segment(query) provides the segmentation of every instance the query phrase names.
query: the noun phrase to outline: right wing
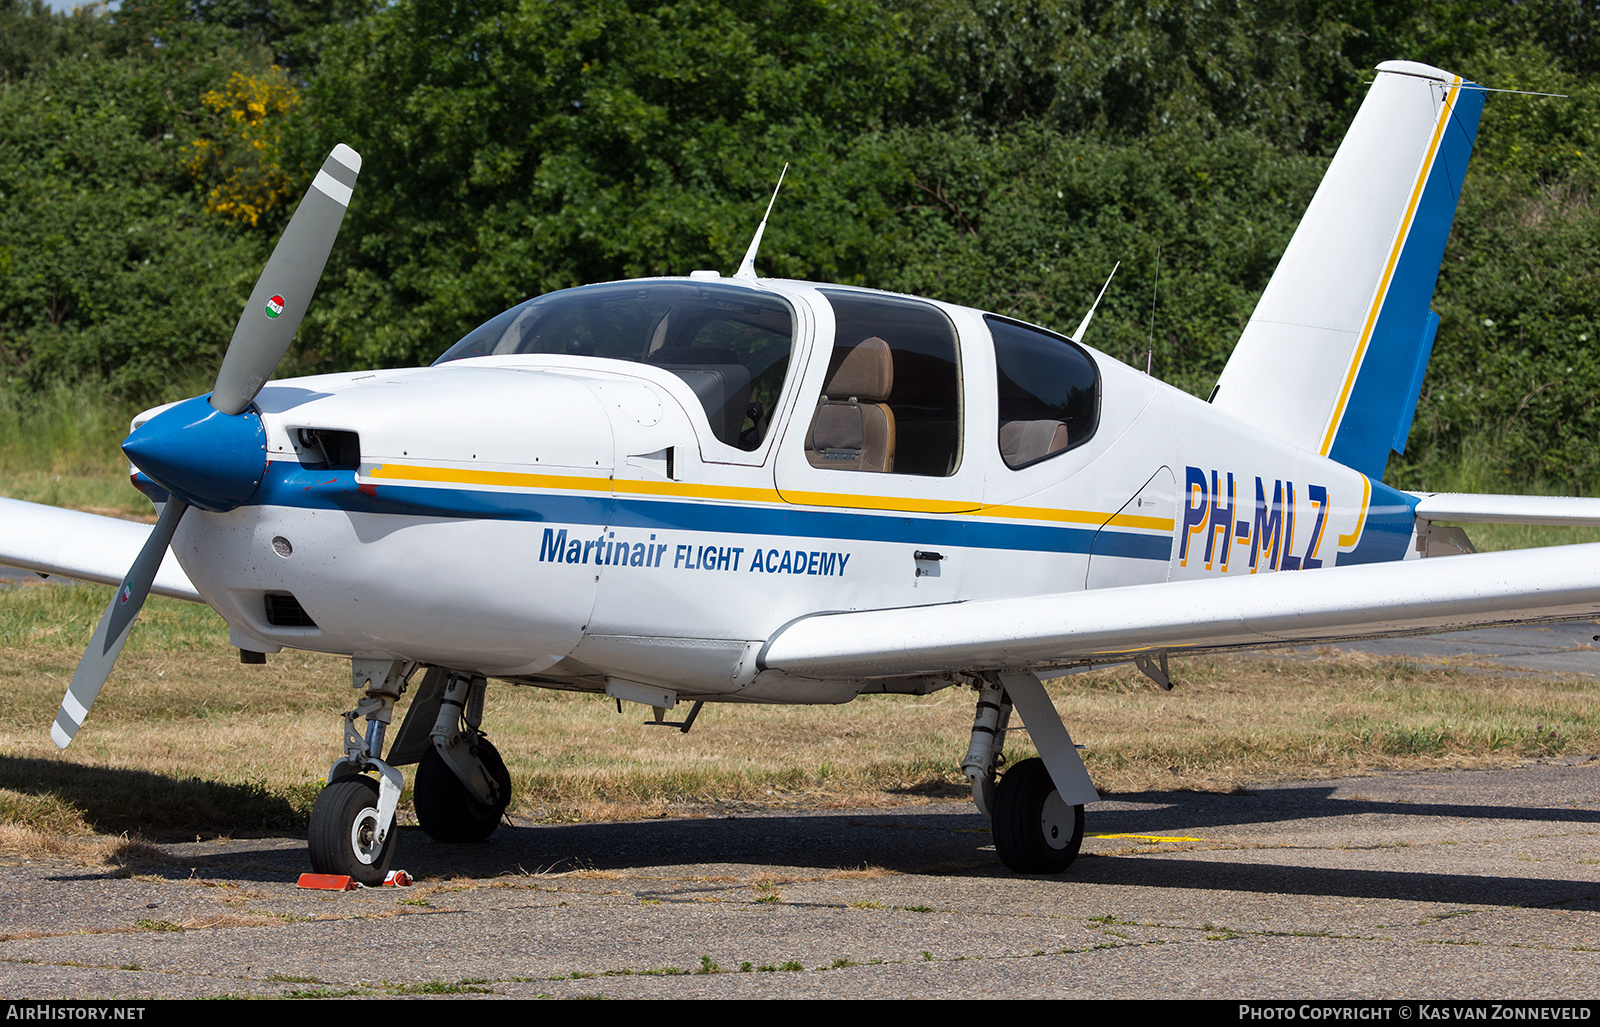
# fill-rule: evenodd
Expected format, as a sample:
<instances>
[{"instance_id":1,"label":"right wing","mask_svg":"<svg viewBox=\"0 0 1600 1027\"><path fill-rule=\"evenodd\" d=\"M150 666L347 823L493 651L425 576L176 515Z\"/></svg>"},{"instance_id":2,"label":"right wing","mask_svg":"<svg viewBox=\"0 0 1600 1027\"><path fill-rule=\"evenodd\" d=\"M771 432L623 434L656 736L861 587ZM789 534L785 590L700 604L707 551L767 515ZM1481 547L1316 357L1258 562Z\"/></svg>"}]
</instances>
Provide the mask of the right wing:
<instances>
[{"instance_id":1,"label":"right wing","mask_svg":"<svg viewBox=\"0 0 1600 1027\"><path fill-rule=\"evenodd\" d=\"M1084 663L1127 662L1139 654L1267 647L1357 638L1443 632L1494 624L1600 616L1600 542L1578 545L1294 572L1171 582L931 606L811 615L787 624L766 642L757 666L812 678L876 678L967 671L1049 669Z\"/></svg>"},{"instance_id":2,"label":"right wing","mask_svg":"<svg viewBox=\"0 0 1600 1027\"><path fill-rule=\"evenodd\" d=\"M153 529L145 524L0 497L0 564L14 566L52 575L119 586ZM164 558L151 590L155 594L197 602L204 602L169 550Z\"/></svg>"}]
</instances>

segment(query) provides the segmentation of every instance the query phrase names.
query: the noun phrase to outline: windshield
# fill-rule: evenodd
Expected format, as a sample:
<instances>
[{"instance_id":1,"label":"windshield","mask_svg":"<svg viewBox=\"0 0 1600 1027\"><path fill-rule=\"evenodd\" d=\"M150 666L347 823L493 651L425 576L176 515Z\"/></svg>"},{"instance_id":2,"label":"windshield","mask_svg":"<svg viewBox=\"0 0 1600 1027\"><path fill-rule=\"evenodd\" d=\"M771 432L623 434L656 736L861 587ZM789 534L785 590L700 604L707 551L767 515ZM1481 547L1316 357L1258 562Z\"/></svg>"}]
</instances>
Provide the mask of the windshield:
<instances>
[{"instance_id":1,"label":"windshield","mask_svg":"<svg viewBox=\"0 0 1600 1027\"><path fill-rule=\"evenodd\" d=\"M719 441L750 451L758 447L767 432L788 369L794 338L794 316L783 300L742 287L674 281L594 285L556 292L521 303L475 329L435 361L435 365L479 356L525 354L592 356L647 364L672 371L695 392Z\"/></svg>"}]
</instances>

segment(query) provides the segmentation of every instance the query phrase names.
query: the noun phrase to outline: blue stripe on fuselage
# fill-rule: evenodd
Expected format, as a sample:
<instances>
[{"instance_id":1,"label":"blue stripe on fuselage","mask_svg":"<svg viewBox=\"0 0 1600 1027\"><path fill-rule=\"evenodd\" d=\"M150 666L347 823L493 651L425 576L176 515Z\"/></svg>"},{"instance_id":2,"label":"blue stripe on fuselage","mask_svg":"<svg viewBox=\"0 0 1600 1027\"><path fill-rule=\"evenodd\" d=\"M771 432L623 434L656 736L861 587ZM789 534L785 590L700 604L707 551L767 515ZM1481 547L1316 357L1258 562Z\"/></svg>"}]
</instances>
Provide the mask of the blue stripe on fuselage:
<instances>
[{"instance_id":1,"label":"blue stripe on fuselage","mask_svg":"<svg viewBox=\"0 0 1600 1027\"><path fill-rule=\"evenodd\" d=\"M715 502L536 493L512 493L407 485L359 484L351 471L313 471L285 461L274 461L249 505L341 510L347 512L449 518L468 518L753 534L803 538L824 538L1023 551L1089 554L1098 529L870 512L844 512L795 507L729 505ZM1166 561L1170 558L1171 536L1102 529L1101 545L1109 555Z\"/></svg>"}]
</instances>

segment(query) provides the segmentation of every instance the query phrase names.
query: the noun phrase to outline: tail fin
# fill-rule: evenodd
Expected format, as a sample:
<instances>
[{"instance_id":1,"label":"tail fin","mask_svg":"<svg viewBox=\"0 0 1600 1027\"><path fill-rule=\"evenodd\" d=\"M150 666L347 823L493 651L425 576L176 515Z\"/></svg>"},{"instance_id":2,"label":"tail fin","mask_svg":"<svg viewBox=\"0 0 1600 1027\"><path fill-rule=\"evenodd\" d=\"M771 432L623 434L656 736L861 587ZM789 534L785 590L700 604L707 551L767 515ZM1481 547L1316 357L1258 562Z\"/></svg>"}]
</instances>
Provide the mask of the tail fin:
<instances>
[{"instance_id":1,"label":"tail fin","mask_svg":"<svg viewBox=\"0 0 1600 1027\"><path fill-rule=\"evenodd\" d=\"M1384 62L1221 376L1212 400L1219 409L1274 435L1333 458L1373 478L1381 478L1391 451L1403 452L1439 320L1429 307L1484 102L1484 93L1456 75L1414 62Z\"/></svg>"}]
</instances>

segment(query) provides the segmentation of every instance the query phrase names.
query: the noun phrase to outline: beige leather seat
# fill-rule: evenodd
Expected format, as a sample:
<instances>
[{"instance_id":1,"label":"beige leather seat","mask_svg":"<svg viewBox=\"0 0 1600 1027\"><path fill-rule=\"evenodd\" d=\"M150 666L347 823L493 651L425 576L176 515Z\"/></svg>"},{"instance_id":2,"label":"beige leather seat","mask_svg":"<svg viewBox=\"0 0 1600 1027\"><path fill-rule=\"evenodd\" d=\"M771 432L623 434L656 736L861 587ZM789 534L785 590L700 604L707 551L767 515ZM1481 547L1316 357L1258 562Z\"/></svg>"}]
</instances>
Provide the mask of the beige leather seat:
<instances>
[{"instance_id":1,"label":"beige leather seat","mask_svg":"<svg viewBox=\"0 0 1600 1027\"><path fill-rule=\"evenodd\" d=\"M1067 448L1069 440L1067 426L1059 420L1044 419L1040 420L1022 420L1002 422L999 432L999 442L1002 455L1008 467L1017 468Z\"/></svg>"},{"instance_id":2,"label":"beige leather seat","mask_svg":"<svg viewBox=\"0 0 1600 1027\"><path fill-rule=\"evenodd\" d=\"M876 335L854 346L825 386L806 441L806 457L812 466L831 469L888 472L893 471L895 448L895 418L886 401L893 387L893 360L889 345Z\"/></svg>"}]
</instances>

